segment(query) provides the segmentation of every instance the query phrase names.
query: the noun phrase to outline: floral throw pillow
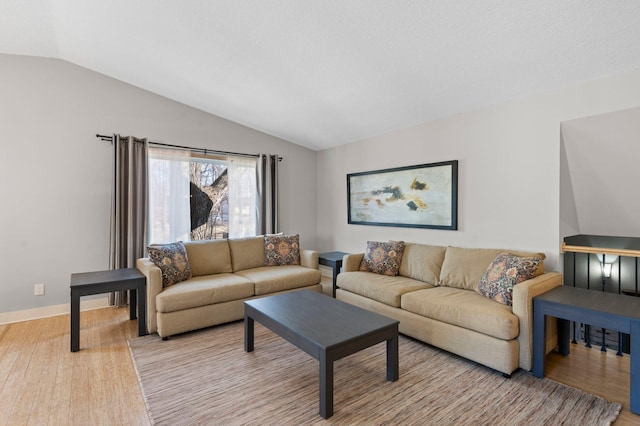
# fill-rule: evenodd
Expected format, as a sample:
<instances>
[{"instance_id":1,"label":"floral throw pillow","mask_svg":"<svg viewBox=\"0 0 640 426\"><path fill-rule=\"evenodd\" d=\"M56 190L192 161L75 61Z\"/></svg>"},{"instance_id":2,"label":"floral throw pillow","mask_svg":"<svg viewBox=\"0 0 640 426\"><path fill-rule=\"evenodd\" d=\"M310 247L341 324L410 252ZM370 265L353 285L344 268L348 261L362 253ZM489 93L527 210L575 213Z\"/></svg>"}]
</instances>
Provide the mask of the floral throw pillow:
<instances>
[{"instance_id":1,"label":"floral throw pillow","mask_svg":"<svg viewBox=\"0 0 640 426\"><path fill-rule=\"evenodd\" d=\"M360 271L366 271L384 275L393 276L399 275L398 274L405 246L404 241L394 241L384 242L368 241L366 250L362 261L359 268Z\"/></svg>"},{"instance_id":2,"label":"floral throw pillow","mask_svg":"<svg viewBox=\"0 0 640 426\"><path fill-rule=\"evenodd\" d=\"M519 257L515 255L507 253L500 253L489 266L485 274L476 287L476 291L484 296L503 304L512 306L512 295L514 286L524 281L535 277L538 273L538 266L544 260L539 257Z\"/></svg>"},{"instance_id":3,"label":"floral throw pillow","mask_svg":"<svg viewBox=\"0 0 640 426\"><path fill-rule=\"evenodd\" d=\"M191 278L192 272L188 260L185 247L183 243L181 241L173 243L160 245L152 245L148 247L149 257L152 262L161 269L162 276L163 288L170 286L177 283Z\"/></svg>"},{"instance_id":4,"label":"floral throw pillow","mask_svg":"<svg viewBox=\"0 0 640 426\"><path fill-rule=\"evenodd\" d=\"M277 234L275 235L265 235L265 266L300 265L299 235L287 235Z\"/></svg>"}]
</instances>

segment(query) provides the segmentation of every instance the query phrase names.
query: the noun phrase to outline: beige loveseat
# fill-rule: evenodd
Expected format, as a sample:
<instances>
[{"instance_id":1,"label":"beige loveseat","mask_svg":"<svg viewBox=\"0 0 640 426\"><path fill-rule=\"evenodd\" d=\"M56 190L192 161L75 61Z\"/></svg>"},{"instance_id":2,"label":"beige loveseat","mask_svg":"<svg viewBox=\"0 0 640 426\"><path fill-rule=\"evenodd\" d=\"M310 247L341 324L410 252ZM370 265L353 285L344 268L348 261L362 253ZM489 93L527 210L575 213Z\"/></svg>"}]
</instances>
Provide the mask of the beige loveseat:
<instances>
[{"instance_id":1,"label":"beige loveseat","mask_svg":"<svg viewBox=\"0 0 640 426\"><path fill-rule=\"evenodd\" d=\"M497 256L506 250L446 247L406 243L397 276L389 276L359 270L364 253L346 255L343 260L343 271L337 277L337 298L344 301L382 314L400 321L399 332L464 357L509 375L519 367L530 371L532 367L532 298L562 284L562 276L555 272L544 272L544 263L538 266L538 276L513 286L513 306L499 303L476 292L475 288ZM553 321L547 321L547 352L555 347L554 339L556 335ZM518 256L533 255L528 253L510 252Z\"/></svg>"},{"instance_id":2,"label":"beige loveseat","mask_svg":"<svg viewBox=\"0 0 640 426\"><path fill-rule=\"evenodd\" d=\"M244 317L243 301L268 295L304 289L320 291L321 274L318 268L318 252L307 250L300 250L300 265L265 266L265 241L263 236L242 239L215 240L184 243L188 263L192 271L192 278L164 288L161 271L149 258L137 259L137 268L147 277L147 325L149 334L156 332L164 338L180 333L241 319Z\"/></svg>"}]
</instances>

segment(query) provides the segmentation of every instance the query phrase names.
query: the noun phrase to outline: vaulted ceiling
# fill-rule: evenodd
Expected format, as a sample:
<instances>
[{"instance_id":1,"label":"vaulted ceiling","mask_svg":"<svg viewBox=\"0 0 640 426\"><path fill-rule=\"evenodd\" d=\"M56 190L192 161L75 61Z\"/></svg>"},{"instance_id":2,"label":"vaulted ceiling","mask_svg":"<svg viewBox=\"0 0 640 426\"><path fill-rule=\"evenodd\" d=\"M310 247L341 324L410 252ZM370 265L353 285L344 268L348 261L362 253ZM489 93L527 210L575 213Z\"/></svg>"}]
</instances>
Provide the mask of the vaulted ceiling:
<instances>
[{"instance_id":1,"label":"vaulted ceiling","mask_svg":"<svg viewBox=\"0 0 640 426\"><path fill-rule=\"evenodd\" d=\"M273 0L1 0L0 5L0 53L59 58L194 107L316 150L340 145L466 111L581 82L640 68L640 2L631 0Z\"/></svg>"}]
</instances>

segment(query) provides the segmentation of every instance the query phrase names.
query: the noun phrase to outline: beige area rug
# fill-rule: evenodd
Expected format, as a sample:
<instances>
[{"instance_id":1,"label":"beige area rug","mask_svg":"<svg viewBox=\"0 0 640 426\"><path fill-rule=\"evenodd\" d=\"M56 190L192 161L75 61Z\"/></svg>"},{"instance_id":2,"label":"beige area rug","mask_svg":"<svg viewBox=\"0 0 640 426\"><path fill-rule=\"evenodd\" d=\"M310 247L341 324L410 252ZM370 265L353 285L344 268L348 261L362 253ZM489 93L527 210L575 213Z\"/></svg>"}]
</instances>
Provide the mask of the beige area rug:
<instances>
[{"instance_id":1,"label":"beige area rug","mask_svg":"<svg viewBox=\"0 0 640 426\"><path fill-rule=\"evenodd\" d=\"M154 335L132 339L129 343L141 386L152 420L159 425L305 425L310 424L349 425L606 425L615 420L622 406L550 380L536 378L520 369L509 379L490 369L403 336L400 340L400 379L394 383L386 381L386 347L383 343L337 361L334 365L334 415L325 421L318 415L318 364L316 360L255 322L255 351L244 353L242 321L172 337L167 342Z\"/></svg>"}]
</instances>

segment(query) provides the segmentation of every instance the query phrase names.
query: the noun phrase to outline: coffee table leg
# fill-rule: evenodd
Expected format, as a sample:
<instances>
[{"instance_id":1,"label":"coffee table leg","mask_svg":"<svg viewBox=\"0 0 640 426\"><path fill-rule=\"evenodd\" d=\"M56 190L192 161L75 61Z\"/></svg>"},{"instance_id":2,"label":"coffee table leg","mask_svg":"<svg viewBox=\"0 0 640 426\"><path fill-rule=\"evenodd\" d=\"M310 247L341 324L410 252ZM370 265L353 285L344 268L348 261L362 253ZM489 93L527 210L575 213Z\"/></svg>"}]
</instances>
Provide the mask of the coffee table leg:
<instances>
[{"instance_id":1,"label":"coffee table leg","mask_svg":"<svg viewBox=\"0 0 640 426\"><path fill-rule=\"evenodd\" d=\"M398 380L399 376L399 339L397 334L393 338L386 340L387 348L387 380L394 382Z\"/></svg>"},{"instance_id":2,"label":"coffee table leg","mask_svg":"<svg viewBox=\"0 0 640 426\"><path fill-rule=\"evenodd\" d=\"M320 416L326 419L333 415L333 360L328 358L326 352L324 351L320 354L319 365L319 382Z\"/></svg>"},{"instance_id":3,"label":"coffee table leg","mask_svg":"<svg viewBox=\"0 0 640 426\"><path fill-rule=\"evenodd\" d=\"M245 352L252 352L254 349L254 320L245 314L244 323L245 339L244 340Z\"/></svg>"}]
</instances>

